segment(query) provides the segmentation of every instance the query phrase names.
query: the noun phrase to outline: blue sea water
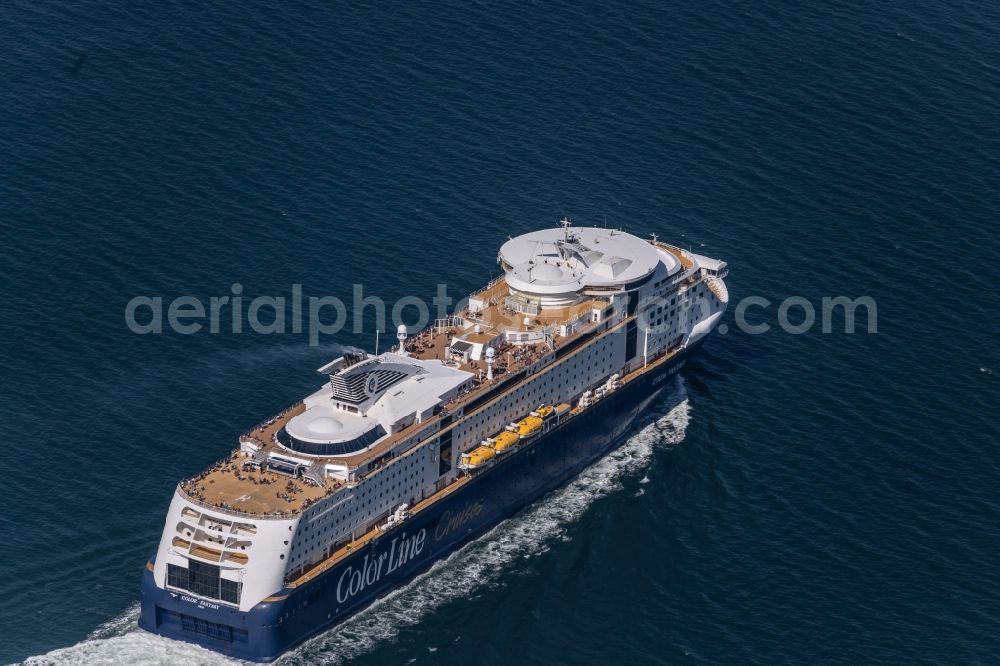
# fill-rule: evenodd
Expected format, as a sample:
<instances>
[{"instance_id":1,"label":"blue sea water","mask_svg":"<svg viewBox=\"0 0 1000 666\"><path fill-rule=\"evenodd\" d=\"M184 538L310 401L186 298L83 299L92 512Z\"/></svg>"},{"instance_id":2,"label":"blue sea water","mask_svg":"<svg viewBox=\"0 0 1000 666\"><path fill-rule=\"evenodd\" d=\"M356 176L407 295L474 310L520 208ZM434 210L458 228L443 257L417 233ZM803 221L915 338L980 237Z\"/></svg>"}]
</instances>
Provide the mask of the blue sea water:
<instances>
[{"instance_id":1,"label":"blue sea water","mask_svg":"<svg viewBox=\"0 0 1000 666\"><path fill-rule=\"evenodd\" d=\"M751 317L776 327L762 336L741 333L728 313L729 334L716 336L621 451L389 599L284 658L287 664L725 663L1000 662L1000 429L997 219L1000 207L1000 5L988 2L641 2L195 3L35 2L8 0L0 11L0 297L4 507L0 515L0 660L39 663L215 663L217 656L136 629L139 572L155 548L173 487L231 449L239 432L305 394L322 380L312 370L335 355L339 345L374 346L374 320L310 347L306 335L135 335L125 326L124 307L135 295L221 297L238 281L247 295L287 295L297 282L307 295L334 295L350 302L354 283L390 302L404 295L431 296L441 281L457 296L489 280L496 249L507 238L563 218L659 236L729 262L732 303L757 295L773 303ZM876 299L878 333L819 330L794 336L777 329L777 304L792 295L814 303L838 295Z\"/></svg>"}]
</instances>

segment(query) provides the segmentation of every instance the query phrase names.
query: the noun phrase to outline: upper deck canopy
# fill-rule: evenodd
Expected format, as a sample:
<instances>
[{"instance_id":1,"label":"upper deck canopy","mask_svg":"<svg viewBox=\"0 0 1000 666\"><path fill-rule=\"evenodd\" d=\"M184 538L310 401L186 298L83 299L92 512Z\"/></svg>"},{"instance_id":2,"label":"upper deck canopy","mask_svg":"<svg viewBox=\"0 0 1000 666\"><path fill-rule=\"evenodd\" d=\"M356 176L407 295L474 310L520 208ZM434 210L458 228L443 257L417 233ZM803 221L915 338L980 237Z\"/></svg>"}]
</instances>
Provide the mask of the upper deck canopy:
<instances>
[{"instance_id":1,"label":"upper deck canopy","mask_svg":"<svg viewBox=\"0 0 1000 666\"><path fill-rule=\"evenodd\" d=\"M305 411L293 417L284 428L291 439L281 443L294 450L313 455L343 455L366 449L391 433L396 432L415 420L429 416L435 408L470 384L472 373L441 364L441 360L427 360L390 353L384 353L377 357L369 357L331 375L331 381L305 400Z\"/></svg>"},{"instance_id":2,"label":"upper deck canopy","mask_svg":"<svg viewBox=\"0 0 1000 666\"><path fill-rule=\"evenodd\" d=\"M658 251L656 247L647 241L619 230L593 227L572 227L567 224L562 227L546 229L522 235L508 241L500 248L500 258L506 269L506 282L514 290L537 294L562 294L579 291L592 287L606 287L631 283L653 273L662 262L668 275L676 273L682 266L672 255Z\"/></svg>"}]
</instances>

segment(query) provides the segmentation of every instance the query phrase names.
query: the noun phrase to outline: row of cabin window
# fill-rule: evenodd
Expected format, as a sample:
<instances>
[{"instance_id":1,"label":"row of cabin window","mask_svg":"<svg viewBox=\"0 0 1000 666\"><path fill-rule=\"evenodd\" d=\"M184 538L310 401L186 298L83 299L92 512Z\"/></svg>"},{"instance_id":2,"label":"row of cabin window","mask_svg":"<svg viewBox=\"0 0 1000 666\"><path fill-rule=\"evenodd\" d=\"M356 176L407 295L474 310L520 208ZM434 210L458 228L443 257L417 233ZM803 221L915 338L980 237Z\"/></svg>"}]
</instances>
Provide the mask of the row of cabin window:
<instances>
[{"instance_id":1,"label":"row of cabin window","mask_svg":"<svg viewBox=\"0 0 1000 666\"><path fill-rule=\"evenodd\" d=\"M314 526L306 525L293 546L293 550L300 548L309 542L314 541L319 536L328 532L331 527L338 527L343 519L352 517L362 507L355 507L346 513L330 514L324 524ZM402 492L386 498L379 504L377 509L373 512L370 506L366 508L366 517L359 516L352 522L346 523L341 530L335 530L335 535L349 528L353 529L357 527L372 514L376 515L385 509L387 504L394 504L408 494L404 489L400 488ZM302 559L315 552L315 544L309 550L298 553L291 560L293 565L302 561ZM383 477L379 474L379 486L390 481L404 470L395 470L391 476ZM421 487L421 479L414 479L409 488L410 494ZM408 469L414 466L417 461L412 455L403 465ZM404 480L411 480L417 472L413 471ZM394 490L404 479L400 479L400 481L391 485ZM374 489L369 487L364 492L364 496ZM380 499L385 496L385 491L379 495ZM312 534L308 536L305 534L313 530Z\"/></svg>"},{"instance_id":2,"label":"row of cabin window","mask_svg":"<svg viewBox=\"0 0 1000 666\"><path fill-rule=\"evenodd\" d=\"M550 372L545 375L542 383L534 386L530 384L520 389L511 406L521 409L526 399L532 398L536 400L541 396L537 395L553 381L557 381L562 377L556 377L554 373ZM486 415L474 418L472 423L462 427L463 436L472 428L480 424L486 419ZM475 437L471 438L471 442L477 442L489 434L486 430L481 428ZM574 371L573 378L577 379L579 363L586 361L578 360L573 361L572 367ZM595 355L606 350L607 341L601 343L601 347L591 350ZM606 366L603 370L610 373L613 360L609 358L604 361ZM568 369L561 368L555 372L564 372L568 373ZM595 366L602 361L598 360L592 362ZM497 415L493 413L492 418L497 419ZM506 423L507 418L501 419ZM489 427L496 428L497 424ZM527 389L527 394L522 393Z\"/></svg>"}]
</instances>

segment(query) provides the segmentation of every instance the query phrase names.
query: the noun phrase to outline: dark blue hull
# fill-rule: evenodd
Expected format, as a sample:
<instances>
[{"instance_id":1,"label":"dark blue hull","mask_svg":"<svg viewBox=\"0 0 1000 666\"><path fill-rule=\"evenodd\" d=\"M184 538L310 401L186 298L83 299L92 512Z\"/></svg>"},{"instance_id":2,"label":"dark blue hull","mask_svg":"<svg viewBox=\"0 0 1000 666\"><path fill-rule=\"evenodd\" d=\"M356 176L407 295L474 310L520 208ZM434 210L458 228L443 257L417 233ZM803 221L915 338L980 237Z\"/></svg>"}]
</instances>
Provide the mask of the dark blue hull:
<instances>
[{"instance_id":1,"label":"dark blue hull","mask_svg":"<svg viewBox=\"0 0 1000 666\"><path fill-rule=\"evenodd\" d=\"M334 567L305 584L283 589L274 595L279 601L263 602L246 612L163 590L155 585L150 567L144 571L139 627L164 636L194 643L231 656L252 661L272 661L286 651L370 605L373 600L402 585L467 542L479 536L569 480L620 443L637 417L653 400L694 350L692 346L664 363L661 367L627 383L586 411L543 434L530 445L509 454L462 487L365 546Z\"/></svg>"}]
</instances>

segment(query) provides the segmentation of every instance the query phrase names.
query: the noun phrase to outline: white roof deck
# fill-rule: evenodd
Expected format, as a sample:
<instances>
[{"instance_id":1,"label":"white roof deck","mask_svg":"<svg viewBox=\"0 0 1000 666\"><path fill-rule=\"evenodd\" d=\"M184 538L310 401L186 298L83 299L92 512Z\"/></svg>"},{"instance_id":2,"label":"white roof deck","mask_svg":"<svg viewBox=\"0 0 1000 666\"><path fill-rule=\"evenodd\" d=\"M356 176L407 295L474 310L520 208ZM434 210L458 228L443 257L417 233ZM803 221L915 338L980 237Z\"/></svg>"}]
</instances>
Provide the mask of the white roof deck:
<instances>
[{"instance_id":1,"label":"white roof deck","mask_svg":"<svg viewBox=\"0 0 1000 666\"><path fill-rule=\"evenodd\" d=\"M472 374L454 367L445 366L440 360L427 360L385 352L377 357L378 365L372 365L372 370L377 370L380 364L391 367L401 365L414 366L415 373L386 388L368 408L356 413L334 407L333 391L329 383L305 400L306 410L288 421L286 429L291 436L304 441L320 443L350 441L373 429L377 422L388 434L398 429L398 423L429 412L452 397L472 379Z\"/></svg>"},{"instance_id":2,"label":"white roof deck","mask_svg":"<svg viewBox=\"0 0 1000 666\"><path fill-rule=\"evenodd\" d=\"M651 274L663 262L669 275L681 270L681 264L672 255L660 253L650 242L616 229L565 226L528 233L509 240L500 248L500 258L507 267L506 283L513 289L534 294L564 294L581 291L589 287L605 287L629 283Z\"/></svg>"}]
</instances>

